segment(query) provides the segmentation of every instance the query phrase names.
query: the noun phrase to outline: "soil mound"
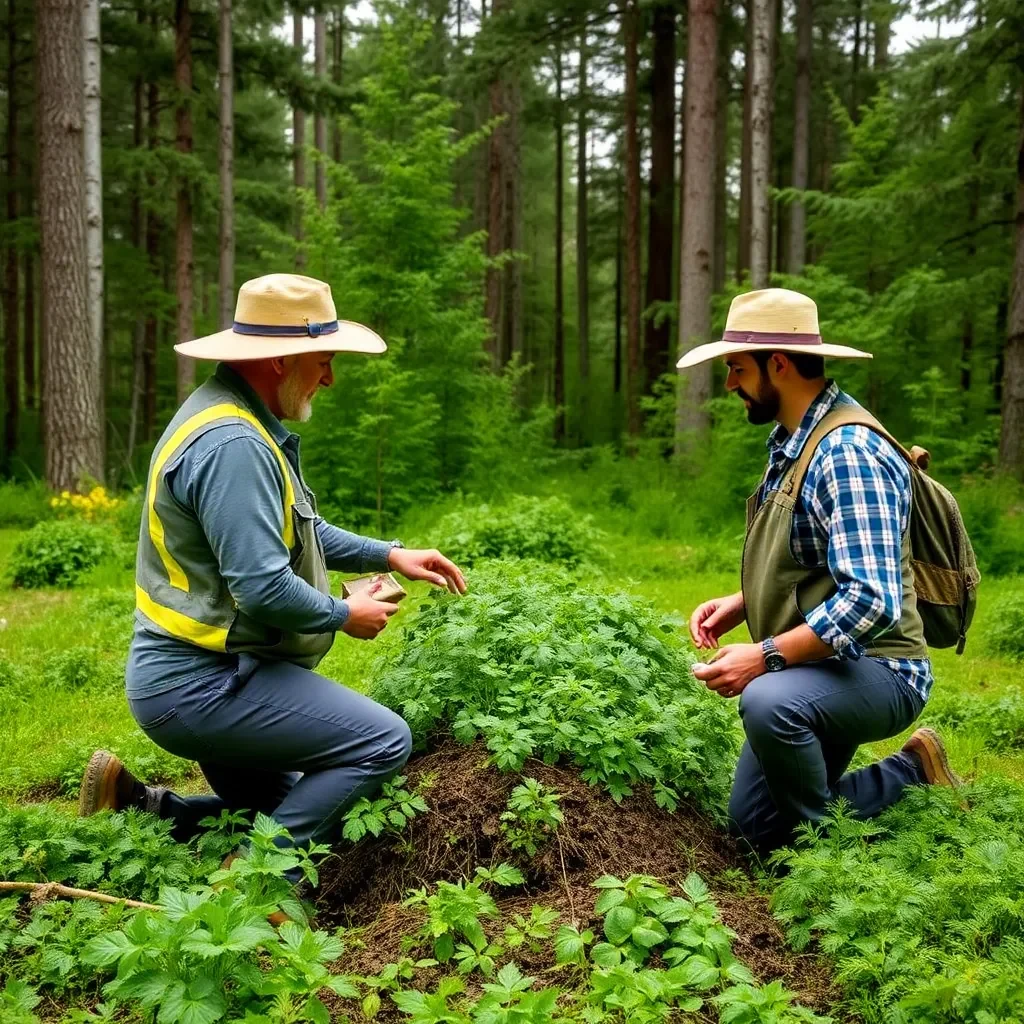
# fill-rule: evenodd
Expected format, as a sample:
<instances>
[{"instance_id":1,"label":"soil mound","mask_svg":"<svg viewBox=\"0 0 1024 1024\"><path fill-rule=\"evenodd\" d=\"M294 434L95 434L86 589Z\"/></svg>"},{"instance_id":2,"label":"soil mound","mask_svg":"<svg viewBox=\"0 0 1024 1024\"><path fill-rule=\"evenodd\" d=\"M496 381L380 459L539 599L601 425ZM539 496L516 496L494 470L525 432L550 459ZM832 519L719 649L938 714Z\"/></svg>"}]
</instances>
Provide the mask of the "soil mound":
<instances>
[{"instance_id":1,"label":"soil mound","mask_svg":"<svg viewBox=\"0 0 1024 1024\"><path fill-rule=\"evenodd\" d=\"M694 870L709 884L725 922L739 934L733 949L762 982L781 979L805 1005L823 1012L839 997L828 972L816 956L790 951L764 897L758 894L733 841L703 814L682 805L674 814L658 808L648 792L639 792L618 805L607 793L584 782L574 769L530 760L519 774L498 772L482 743L466 747L447 740L435 750L410 761L405 771L411 785L426 780L429 812L417 818L399 840L391 837L340 846L321 868L321 883L316 895L318 927L342 924L362 928L364 947L345 957L338 967L345 972L370 975L404 955L400 939L415 929L420 915L399 905L411 889L470 876L475 868L507 861L521 868L527 883L497 901L504 923L538 903L558 910L564 922L586 927L596 924L593 908L597 892L590 884L602 874L647 874L676 885ZM560 794L564 821L556 836L531 858L510 849L500 830L500 817L520 776L532 776ZM550 950L534 959L523 946L514 957L525 973L551 968Z\"/></svg>"}]
</instances>

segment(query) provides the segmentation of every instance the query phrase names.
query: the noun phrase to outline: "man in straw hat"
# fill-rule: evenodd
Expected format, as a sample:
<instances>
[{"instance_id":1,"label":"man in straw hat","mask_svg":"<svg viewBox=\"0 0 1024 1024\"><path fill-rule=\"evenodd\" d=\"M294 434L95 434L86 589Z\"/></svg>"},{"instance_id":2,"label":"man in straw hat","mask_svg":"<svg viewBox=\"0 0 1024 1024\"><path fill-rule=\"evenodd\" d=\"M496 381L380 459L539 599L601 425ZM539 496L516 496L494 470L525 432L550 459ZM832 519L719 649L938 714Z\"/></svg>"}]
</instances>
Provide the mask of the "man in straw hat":
<instances>
[{"instance_id":1,"label":"man in straw hat","mask_svg":"<svg viewBox=\"0 0 1024 1024\"><path fill-rule=\"evenodd\" d=\"M825 376L824 358L870 358L869 353L821 341L815 302L787 289L767 289L738 296L732 303L722 340L690 350L677 364L681 370L721 356L728 367L727 389L744 401L751 424L777 423L768 440L768 465L757 491L749 500L740 592L700 604L689 621L691 638L698 649L718 649L709 663L695 666L694 674L722 697L738 697L745 737L728 809L734 831L761 854L788 842L797 823L822 819L828 802L843 796L861 817L872 817L897 800L908 784L957 784L938 736L927 728L916 731L900 751L860 771L845 772L859 745L898 735L918 717L928 696L933 678L914 591L908 536L912 480L907 462L883 436L866 425L844 422L867 414ZM753 642L719 647L719 638L746 621Z\"/></svg>"},{"instance_id":2,"label":"man in straw hat","mask_svg":"<svg viewBox=\"0 0 1024 1024\"><path fill-rule=\"evenodd\" d=\"M309 419L316 391L333 384L332 358L336 352L382 354L386 343L367 327L338 319L329 285L303 276L276 273L243 284L231 329L175 346L183 356L220 361L215 373L184 402L157 443L151 462L137 556L135 629L127 669L127 696L133 716L152 741L176 755L197 761L215 795L185 796L143 785L108 751L94 754L82 783L80 813L136 806L172 820L178 839L194 834L201 819L227 808L263 811L289 830L296 844L330 841L342 814L357 798L372 791L406 762L411 748L410 730L400 717L370 699L314 672L339 630L359 639L373 639L397 608L361 592L341 601L329 592L327 569L362 572L388 569L462 593L466 584L458 568L436 550L407 550L399 543L364 538L324 522L301 472L298 439L280 421Z\"/></svg>"}]
</instances>

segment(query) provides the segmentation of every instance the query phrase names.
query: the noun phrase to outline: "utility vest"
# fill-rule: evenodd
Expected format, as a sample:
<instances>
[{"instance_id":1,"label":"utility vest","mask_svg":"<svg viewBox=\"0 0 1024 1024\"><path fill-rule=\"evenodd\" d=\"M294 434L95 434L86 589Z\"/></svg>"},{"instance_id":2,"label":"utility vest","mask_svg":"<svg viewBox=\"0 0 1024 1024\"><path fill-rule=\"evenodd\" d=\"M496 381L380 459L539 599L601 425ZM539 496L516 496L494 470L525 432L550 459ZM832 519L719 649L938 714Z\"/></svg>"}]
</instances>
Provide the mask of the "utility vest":
<instances>
[{"instance_id":1,"label":"utility vest","mask_svg":"<svg viewBox=\"0 0 1024 1024\"><path fill-rule=\"evenodd\" d=\"M263 659L289 661L312 670L333 646L334 633L302 634L288 632L249 617L237 607L219 570L217 560L194 513L182 508L171 494L165 475L177 465L187 448L207 431L227 423L239 424L259 435L273 451L281 472L281 535L290 555L291 571L322 593L330 594L324 553L315 529L315 497L305 485L301 475L243 399L215 378L211 378L186 400L161 436L151 460L142 518L136 568L136 601L147 629L211 651L226 653L249 652Z\"/></svg>"},{"instance_id":2,"label":"utility vest","mask_svg":"<svg viewBox=\"0 0 1024 1024\"><path fill-rule=\"evenodd\" d=\"M768 492L758 507L759 488L747 501L747 525L742 564L742 586L748 627L754 643L783 633L805 622L805 615L837 592L837 586L827 566L808 568L796 561L791 548L794 512L811 456L828 434L843 425L848 413L839 405L829 411L807 438L804 448L775 491ZM910 529L902 538L902 616L894 628L864 645L868 656L924 660L928 656L923 624L918 609L911 559ZM868 414L858 408L859 420L869 419Z\"/></svg>"}]
</instances>

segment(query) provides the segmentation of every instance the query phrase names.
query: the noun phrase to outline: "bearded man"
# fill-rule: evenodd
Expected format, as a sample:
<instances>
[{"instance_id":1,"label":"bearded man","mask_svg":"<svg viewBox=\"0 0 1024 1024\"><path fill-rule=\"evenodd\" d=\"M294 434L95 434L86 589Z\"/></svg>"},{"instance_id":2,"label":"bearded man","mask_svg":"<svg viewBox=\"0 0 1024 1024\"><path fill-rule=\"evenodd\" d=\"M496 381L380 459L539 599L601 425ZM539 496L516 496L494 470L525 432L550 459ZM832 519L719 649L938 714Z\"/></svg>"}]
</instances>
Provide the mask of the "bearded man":
<instances>
[{"instance_id":1,"label":"bearded man","mask_svg":"<svg viewBox=\"0 0 1024 1024\"><path fill-rule=\"evenodd\" d=\"M382 353L387 346L370 328L338 319L328 284L305 277L281 273L248 281L240 290L232 329L175 347L183 356L220 361L215 373L184 402L156 445L149 470L137 558L135 627L127 668L127 700L138 725L160 748L198 763L214 795L183 796L139 782L112 753L97 751L88 765L80 795L80 813L136 807L173 820L175 838L184 839L198 831L200 819L228 810L264 811L289 831L295 844L331 842L344 811L360 797L371 793L408 760L412 742L407 724L390 710L314 671L340 631L359 639L374 639L397 608L360 592L343 601L331 595L326 570L361 572L394 570L406 577L466 592L460 569L436 550L405 550L400 542L368 539L325 522L302 475L298 438L281 420L308 421L316 392L334 383L332 360L335 352Z\"/></svg>"},{"instance_id":2,"label":"bearded man","mask_svg":"<svg viewBox=\"0 0 1024 1024\"><path fill-rule=\"evenodd\" d=\"M871 358L867 352L821 342L816 306L810 298L786 289L767 289L738 296L732 303L723 340L695 348L678 362L680 370L720 356L728 365L727 389L744 401L751 424L777 423L768 440L768 465L757 491L749 500L740 592L700 604L689 621L690 634L697 649L718 648L721 636L746 621L753 643L722 646L709 663L696 666L693 673L723 698L738 697L745 738L728 807L733 830L761 854L787 843L799 822L821 820L830 801L843 796L861 818L873 817L897 800L907 786L928 783L958 785L938 736L931 729L918 729L899 752L858 771L846 772L859 745L896 736L918 718L932 687L932 672L917 606L910 560L911 471L905 459L879 430L881 426L825 376L824 358Z\"/></svg>"}]
</instances>

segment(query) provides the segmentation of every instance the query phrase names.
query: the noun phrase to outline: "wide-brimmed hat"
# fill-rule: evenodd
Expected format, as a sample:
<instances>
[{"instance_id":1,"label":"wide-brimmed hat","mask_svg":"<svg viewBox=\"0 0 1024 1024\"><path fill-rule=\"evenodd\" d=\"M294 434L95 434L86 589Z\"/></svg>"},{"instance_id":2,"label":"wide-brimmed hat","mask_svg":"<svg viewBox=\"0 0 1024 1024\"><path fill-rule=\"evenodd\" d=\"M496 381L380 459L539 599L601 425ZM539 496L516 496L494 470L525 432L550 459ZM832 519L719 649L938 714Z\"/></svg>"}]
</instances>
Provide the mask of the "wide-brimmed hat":
<instances>
[{"instance_id":1,"label":"wide-brimmed hat","mask_svg":"<svg viewBox=\"0 0 1024 1024\"><path fill-rule=\"evenodd\" d=\"M245 282L238 291L233 327L211 335L175 345L176 352L193 358L222 361L244 361L314 352L350 352L377 354L386 351L386 344L374 331L358 323L338 319L329 284L315 279L295 274L271 274Z\"/></svg>"},{"instance_id":2,"label":"wide-brimmed hat","mask_svg":"<svg viewBox=\"0 0 1024 1024\"><path fill-rule=\"evenodd\" d=\"M760 350L804 353L833 358L872 358L872 354L846 346L824 343L820 335L816 303L807 296L789 289L769 288L739 295L731 303L722 340L699 346L684 354L677 364L677 369L685 369L722 356Z\"/></svg>"}]
</instances>

